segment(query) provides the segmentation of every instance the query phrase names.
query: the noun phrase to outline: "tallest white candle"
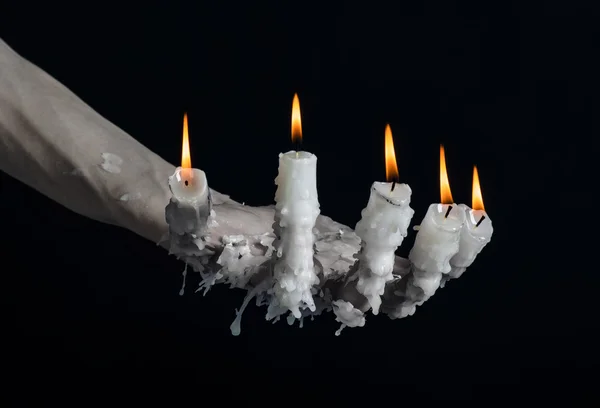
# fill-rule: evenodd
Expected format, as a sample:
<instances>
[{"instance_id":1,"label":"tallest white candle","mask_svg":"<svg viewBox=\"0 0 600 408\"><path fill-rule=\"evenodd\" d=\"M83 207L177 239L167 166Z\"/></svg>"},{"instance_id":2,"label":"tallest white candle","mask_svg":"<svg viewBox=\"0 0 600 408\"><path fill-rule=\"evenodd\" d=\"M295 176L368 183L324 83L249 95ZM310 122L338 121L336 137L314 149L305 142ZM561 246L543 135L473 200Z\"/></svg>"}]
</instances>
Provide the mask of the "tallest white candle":
<instances>
[{"instance_id":1,"label":"tallest white candle","mask_svg":"<svg viewBox=\"0 0 600 408\"><path fill-rule=\"evenodd\" d=\"M277 258L274 269L275 283L273 289L279 310L290 310L296 319L301 317L301 310L305 308L315 312L315 305L312 297L311 288L320 281L315 272L313 257L315 237L313 231L317 217L320 214L316 181L317 157L312 153L300 151L292 151L279 155L279 172L275 181L277 188L275 197L276 205L274 231L277 238L274 243ZM295 94L292 113L292 140L301 139L301 127L299 101Z\"/></svg>"}]
</instances>

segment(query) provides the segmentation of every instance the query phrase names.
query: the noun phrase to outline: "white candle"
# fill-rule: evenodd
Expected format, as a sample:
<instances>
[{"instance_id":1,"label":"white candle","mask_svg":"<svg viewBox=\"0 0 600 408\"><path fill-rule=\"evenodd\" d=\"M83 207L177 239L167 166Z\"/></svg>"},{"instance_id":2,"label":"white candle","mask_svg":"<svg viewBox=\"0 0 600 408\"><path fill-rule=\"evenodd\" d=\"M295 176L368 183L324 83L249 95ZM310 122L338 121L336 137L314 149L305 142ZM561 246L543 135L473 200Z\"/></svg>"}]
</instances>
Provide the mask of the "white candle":
<instances>
[{"instance_id":1,"label":"white candle","mask_svg":"<svg viewBox=\"0 0 600 408\"><path fill-rule=\"evenodd\" d=\"M180 235L189 234L196 236L200 235L201 231L206 227L210 209L209 190L205 173L198 169L186 168L178 167L173 175L169 177L169 186L172 196L166 210L166 217L171 233Z\"/></svg>"},{"instance_id":2,"label":"white candle","mask_svg":"<svg viewBox=\"0 0 600 408\"><path fill-rule=\"evenodd\" d=\"M464 204L459 205L460 210L464 212L466 220L462 229L461 233L458 253L449 261L452 268L449 274L449 278L455 279L460 277L465 270L472 264L477 256L490 241L493 233L493 228L491 219L484 209L477 167L474 167L473 176L473 184L472 201L473 209Z\"/></svg>"},{"instance_id":3,"label":"white candle","mask_svg":"<svg viewBox=\"0 0 600 408\"><path fill-rule=\"evenodd\" d=\"M170 190L172 194L170 201L165 210L166 219L171 237L171 245L181 245L200 239L207 226L211 208L210 192L205 173L198 169L191 168L191 160L189 146L189 138L187 114L184 118L182 156L182 166L177 168L168 181ZM196 244L198 247L199 240Z\"/></svg>"},{"instance_id":4,"label":"white candle","mask_svg":"<svg viewBox=\"0 0 600 408\"><path fill-rule=\"evenodd\" d=\"M368 203L361 213L362 217L356 226L356 233L361 239L361 251L358 256L359 261L357 291L366 297L372 309L373 314L378 314L386 282L392 280L395 260L395 252L407 234L407 229L415 211L410 206L411 188L406 184L375 182L372 186ZM386 176L388 180L397 179L398 174L391 130L388 124L385 131L386 161Z\"/></svg>"},{"instance_id":5,"label":"white candle","mask_svg":"<svg viewBox=\"0 0 600 408\"><path fill-rule=\"evenodd\" d=\"M274 284L273 291L280 309L291 311L295 318L301 318L301 309L307 308L312 311L316 310L310 289L320 282L315 272L313 259L315 238L313 231L317 217L320 213L316 182L316 173L317 159L314 154L301 151L292 151L279 155L279 172L275 181L277 188L275 197L276 205L274 228L277 238L273 243L277 257L274 268ZM295 94L292 115L292 139L301 138L301 124L298 98Z\"/></svg>"},{"instance_id":6,"label":"white candle","mask_svg":"<svg viewBox=\"0 0 600 408\"><path fill-rule=\"evenodd\" d=\"M465 220L464 212L455 204L447 204L453 202L446 169L444 147L440 146L440 186L442 203L430 205L417 234L414 245L409 254L409 259L412 265L411 272L406 285L405 300L401 306L397 309L394 317L405 317L414 313L416 306L421 305L433 295L440 285L443 274L449 273L451 269L449 261L458 252L461 229Z\"/></svg>"},{"instance_id":7,"label":"white candle","mask_svg":"<svg viewBox=\"0 0 600 408\"><path fill-rule=\"evenodd\" d=\"M431 204L419 228L414 245L409 254L409 258L414 268L428 273L431 278L428 287L423 287L426 293L431 291L425 289L437 289L435 281L439 282L442 273L449 273L451 269L449 261L459 250L460 233L465 219L464 212L454 204Z\"/></svg>"}]
</instances>

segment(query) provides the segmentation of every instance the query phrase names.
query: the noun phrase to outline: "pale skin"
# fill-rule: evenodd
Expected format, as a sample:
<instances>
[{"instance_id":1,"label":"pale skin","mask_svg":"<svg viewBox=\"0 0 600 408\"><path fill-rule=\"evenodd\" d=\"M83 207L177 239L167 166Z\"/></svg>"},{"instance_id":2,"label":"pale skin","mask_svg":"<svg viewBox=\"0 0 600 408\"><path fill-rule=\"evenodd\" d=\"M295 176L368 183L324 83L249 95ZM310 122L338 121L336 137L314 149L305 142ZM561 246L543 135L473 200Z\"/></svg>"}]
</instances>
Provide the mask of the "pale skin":
<instances>
[{"instance_id":1,"label":"pale skin","mask_svg":"<svg viewBox=\"0 0 600 408\"><path fill-rule=\"evenodd\" d=\"M106 223L124 227L149 240L159 242L167 231L164 211L170 196L167 180L176 168L101 116L65 87L43 71L20 56L0 39L0 169L71 210L87 217ZM218 236L248 233L257 235L267 232L273 215L271 209L244 207L220 193L213 192L217 216L220 220L218 229L212 232ZM110 153L124 159L117 174L102 170L103 153ZM138 198L132 200L119 200L125 193ZM236 211L235 217L227 217L228 213Z\"/></svg>"},{"instance_id":2,"label":"pale skin","mask_svg":"<svg viewBox=\"0 0 600 408\"><path fill-rule=\"evenodd\" d=\"M163 240L168 230L165 218L165 209L170 197L167 180L176 168L164 160L96 112L64 86L42 70L22 57L0 39L0 169L46 196L75 212L98 221L126 228L147 239L157 243ZM210 231L210 242L218 251L223 235L243 235L253 238L274 233L272 228L274 212L272 207L253 207L245 206L220 193L212 191L215 226ZM341 231L349 237L355 236L351 229L323 216L319 216L316 227L320 231L317 240L326 241ZM322 264L335 262L335 267L345 273L355 261L351 258L325 250L316 256ZM106 152L123 159L117 171L106 171L103 165ZM359 251L359 242L355 240L341 245L344 254ZM345 297L355 305L365 303L358 294L351 291ZM398 274L402 274L406 267L406 260L397 257ZM136 199L127 200L120 199L126 194Z\"/></svg>"}]
</instances>

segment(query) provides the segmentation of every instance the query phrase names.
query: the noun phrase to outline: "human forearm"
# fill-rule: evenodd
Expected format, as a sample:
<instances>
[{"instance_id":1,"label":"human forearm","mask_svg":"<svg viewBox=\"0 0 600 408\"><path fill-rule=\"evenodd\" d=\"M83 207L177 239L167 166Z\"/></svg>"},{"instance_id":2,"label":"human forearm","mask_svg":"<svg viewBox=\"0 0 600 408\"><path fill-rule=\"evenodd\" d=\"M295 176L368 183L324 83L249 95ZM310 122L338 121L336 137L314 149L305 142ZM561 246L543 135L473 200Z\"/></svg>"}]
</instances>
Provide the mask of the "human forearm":
<instances>
[{"instance_id":1,"label":"human forearm","mask_svg":"<svg viewBox=\"0 0 600 408\"><path fill-rule=\"evenodd\" d=\"M167 183L168 176L172 174L175 168L133 138L101 116L65 87L40 69L21 57L0 40L0 169L75 212L100 221L125 227L153 241L158 241L167 229L164 219L164 209L170 196ZM244 206L213 190L216 226L210 230L215 242L225 235L259 235L272 232L273 209L269 207L252 207ZM108 154L120 157L123 163L105 165L103 155ZM323 228L335 231L339 224L322 217Z\"/></svg>"},{"instance_id":2,"label":"human forearm","mask_svg":"<svg viewBox=\"0 0 600 408\"><path fill-rule=\"evenodd\" d=\"M16 53L0 40L0 169L75 212L99 221L125 227L157 243L167 230L163 213L169 197L167 180L175 168L133 138L101 116L60 83ZM248 207L234 201L223 195L213 191L216 224L211 229L211 240L217 244L224 235L258 236L272 233L273 209L269 207ZM337 232L340 226L329 219L321 217L322 230ZM106 153L119 157L122 161L111 165L105 161Z\"/></svg>"},{"instance_id":3,"label":"human forearm","mask_svg":"<svg viewBox=\"0 0 600 408\"><path fill-rule=\"evenodd\" d=\"M157 241L165 228L154 220L155 210L166 204L168 192L164 182L173 167L102 117L66 88L40 69L18 55L0 40L0 169L75 212L100 221L125 227L149 239ZM103 169L103 153L111 153L123 159L123 163L112 169L112 173ZM138 199L127 201L119 200L125 195Z\"/></svg>"}]
</instances>

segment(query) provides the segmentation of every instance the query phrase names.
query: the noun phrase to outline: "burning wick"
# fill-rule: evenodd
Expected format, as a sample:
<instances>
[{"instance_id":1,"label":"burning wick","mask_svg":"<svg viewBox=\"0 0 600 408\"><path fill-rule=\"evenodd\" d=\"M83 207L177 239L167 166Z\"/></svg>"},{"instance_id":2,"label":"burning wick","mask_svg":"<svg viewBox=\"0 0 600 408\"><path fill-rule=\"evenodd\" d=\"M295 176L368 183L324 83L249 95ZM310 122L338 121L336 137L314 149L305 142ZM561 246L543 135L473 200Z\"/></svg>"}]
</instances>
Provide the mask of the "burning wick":
<instances>
[{"instance_id":1,"label":"burning wick","mask_svg":"<svg viewBox=\"0 0 600 408\"><path fill-rule=\"evenodd\" d=\"M184 184L187 188L190 184L188 179L193 179L193 172L192 168L190 150L189 141L188 120L187 113L184 114L183 125L182 152L181 161L181 172L180 174L184 179L185 177Z\"/></svg>"},{"instance_id":2,"label":"burning wick","mask_svg":"<svg viewBox=\"0 0 600 408\"><path fill-rule=\"evenodd\" d=\"M487 216L483 215L482 216L475 226L476 227L478 227L483 221L486 217Z\"/></svg>"},{"instance_id":3,"label":"burning wick","mask_svg":"<svg viewBox=\"0 0 600 408\"><path fill-rule=\"evenodd\" d=\"M446 213L444 218L447 218L453 207L451 206L449 206Z\"/></svg>"},{"instance_id":4,"label":"burning wick","mask_svg":"<svg viewBox=\"0 0 600 408\"><path fill-rule=\"evenodd\" d=\"M297 93L294 95L292 107L291 133L292 142L296 153L296 157L298 159L302 141L302 134L301 113L299 99Z\"/></svg>"},{"instance_id":5,"label":"burning wick","mask_svg":"<svg viewBox=\"0 0 600 408\"><path fill-rule=\"evenodd\" d=\"M388 183L391 179L392 181L390 193L394 191L397 181L399 177L396 159L391 128L389 124L387 124L385 130L385 158L386 180Z\"/></svg>"}]
</instances>

